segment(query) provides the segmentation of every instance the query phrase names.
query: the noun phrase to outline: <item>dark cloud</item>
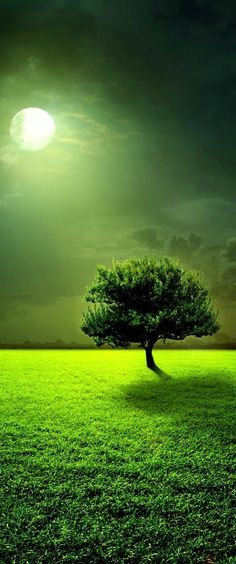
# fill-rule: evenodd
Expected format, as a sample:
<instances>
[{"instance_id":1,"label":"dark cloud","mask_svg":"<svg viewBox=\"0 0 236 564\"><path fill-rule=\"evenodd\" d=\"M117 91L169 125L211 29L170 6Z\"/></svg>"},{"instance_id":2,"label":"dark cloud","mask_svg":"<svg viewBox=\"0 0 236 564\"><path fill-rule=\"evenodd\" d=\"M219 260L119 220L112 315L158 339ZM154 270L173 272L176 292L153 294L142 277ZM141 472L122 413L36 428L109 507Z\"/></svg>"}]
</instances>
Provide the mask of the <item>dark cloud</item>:
<instances>
[{"instance_id":1,"label":"dark cloud","mask_svg":"<svg viewBox=\"0 0 236 564\"><path fill-rule=\"evenodd\" d=\"M228 303L232 305L236 304L236 237L228 239L221 252L222 261L220 264L218 272L218 276L214 285L214 294L218 297L219 301Z\"/></svg>"},{"instance_id":2,"label":"dark cloud","mask_svg":"<svg viewBox=\"0 0 236 564\"><path fill-rule=\"evenodd\" d=\"M187 235L189 236L172 235L168 238L164 239L159 236L160 231L153 227L146 227L146 228L135 230L130 234L128 235L128 239L136 241L149 251L155 251L178 257L181 259L187 260L192 259L197 251L205 249L202 245L202 238L198 235L192 232Z\"/></svg>"},{"instance_id":3,"label":"dark cloud","mask_svg":"<svg viewBox=\"0 0 236 564\"><path fill-rule=\"evenodd\" d=\"M180 6L179 15L180 19L185 19L194 22L207 25L217 23L217 17L214 12L213 5L213 1L209 6L209 7L205 4L201 4L196 1L183 0L180 2Z\"/></svg>"},{"instance_id":4,"label":"dark cloud","mask_svg":"<svg viewBox=\"0 0 236 564\"><path fill-rule=\"evenodd\" d=\"M224 304L225 302L233 306L236 302L236 265L233 266L222 271L221 272L217 281L212 289L214 296L218 299L219 303Z\"/></svg>"},{"instance_id":5,"label":"dark cloud","mask_svg":"<svg viewBox=\"0 0 236 564\"><path fill-rule=\"evenodd\" d=\"M233 235L235 231L235 217L236 205L235 198L218 197L215 194L209 197L205 196L192 199L179 198L179 200L168 203L165 209L166 217L166 221L174 226L179 231L184 229L189 231L191 228L200 231L201 235L211 240L209 244L217 244L226 238ZM219 189L223 187L220 182ZM231 183L230 187L232 191Z\"/></svg>"},{"instance_id":6,"label":"dark cloud","mask_svg":"<svg viewBox=\"0 0 236 564\"><path fill-rule=\"evenodd\" d=\"M208 29L215 28L228 30L235 21L235 17L236 13L235 4L232 0L227 0L222 4L221 0L159 0L158 2L154 2L154 17L172 23L173 25L180 24L188 24L203 26Z\"/></svg>"},{"instance_id":7,"label":"dark cloud","mask_svg":"<svg viewBox=\"0 0 236 564\"><path fill-rule=\"evenodd\" d=\"M30 2L24 0L20 2L2 3L0 14L1 35L0 39L1 53L1 67L10 73L24 66L29 59L36 61L41 73L41 80L47 76L48 84L58 84L60 73L74 70L75 66L81 66L83 57L81 51L85 42L93 38L96 33L94 19L91 14L84 6L80 0L70 0L62 2L54 2L50 0L46 3L34 1ZM35 75L34 80L34 87L38 83L39 77ZM49 70L54 73L53 77L49 75Z\"/></svg>"},{"instance_id":8,"label":"dark cloud","mask_svg":"<svg viewBox=\"0 0 236 564\"><path fill-rule=\"evenodd\" d=\"M232 238L230 238L227 243L226 248L222 253L222 254L226 261L232 262L236 262L236 237Z\"/></svg>"},{"instance_id":9,"label":"dark cloud","mask_svg":"<svg viewBox=\"0 0 236 564\"><path fill-rule=\"evenodd\" d=\"M186 239L186 237L173 235L167 244L167 254L175 256L187 260L191 258L196 251L200 248L202 240L200 236L199 236L194 233L190 233Z\"/></svg>"},{"instance_id":10,"label":"dark cloud","mask_svg":"<svg viewBox=\"0 0 236 564\"><path fill-rule=\"evenodd\" d=\"M145 247L151 249L159 250L163 248L163 241L158 235L157 229L152 227L148 227L143 229L135 230L129 235L129 238L132 239L136 241Z\"/></svg>"},{"instance_id":11,"label":"dark cloud","mask_svg":"<svg viewBox=\"0 0 236 564\"><path fill-rule=\"evenodd\" d=\"M158 2L157 8L154 12L154 16L161 19L171 22L175 24L179 22L184 23L186 22L189 23L201 24L206 26L214 24L218 21L217 15L214 10L214 2L209 2L201 3L197 1L193 0L175 0L171 2Z\"/></svg>"}]
</instances>

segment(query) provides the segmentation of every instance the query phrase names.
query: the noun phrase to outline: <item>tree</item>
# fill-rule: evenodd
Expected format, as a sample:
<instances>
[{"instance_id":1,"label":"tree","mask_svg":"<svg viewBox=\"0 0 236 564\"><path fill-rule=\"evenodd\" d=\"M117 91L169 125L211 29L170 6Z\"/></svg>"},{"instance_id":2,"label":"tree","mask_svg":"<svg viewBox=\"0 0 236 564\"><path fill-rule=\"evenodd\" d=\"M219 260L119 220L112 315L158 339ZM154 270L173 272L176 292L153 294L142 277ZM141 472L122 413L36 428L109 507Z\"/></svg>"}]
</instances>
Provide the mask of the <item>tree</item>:
<instances>
[{"instance_id":1,"label":"tree","mask_svg":"<svg viewBox=\"0 0 236 564\"><path fill-rule=\"evenodd\" d=\"M213 334L218 331L219 327L217 319L218 315L210 299L208 289L202 284L201 275L195 271L187 270L176 260L164 257L159 262L152 258L145 257L138 259L129 259L122 262L113 261L111 269L98 264L95 279L87 289L86 301L93 304L83 316L82 329L85 334L93 338L97 346L107 344L113 347L129 347L131 343L137 343L146 350L146 365L152 369L156 368L152 353L153 346L160 339L164 340L168 339L181 340L190 335L200 337Z\"/></svg>"}]
</instances>

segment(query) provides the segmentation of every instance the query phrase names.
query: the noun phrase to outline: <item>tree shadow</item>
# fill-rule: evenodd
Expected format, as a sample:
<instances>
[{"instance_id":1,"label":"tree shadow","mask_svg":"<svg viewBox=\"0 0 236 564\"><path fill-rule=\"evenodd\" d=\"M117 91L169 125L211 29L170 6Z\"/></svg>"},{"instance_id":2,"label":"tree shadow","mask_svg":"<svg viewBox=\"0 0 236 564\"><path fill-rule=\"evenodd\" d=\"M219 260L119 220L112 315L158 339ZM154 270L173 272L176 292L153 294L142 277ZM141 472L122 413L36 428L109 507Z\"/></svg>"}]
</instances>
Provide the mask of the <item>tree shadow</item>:
<instances>
[{"instance_id":1,"label":"tree shadow","mask_svg":"<svg viewBox=\"0 0 236 564\"><path fill-rule=\"evenodd\" d=\"M150 370L159 376L161 379L166 380L172 379L171 378L171 376L162 370L157 366L156 366L152 368L149 368L149 370Z\"/></svg>"},{"instance_id":2,"label":"tree shadow","mask_svg":"<svg viewBox=\"0 0 236 564\"><path fill-rule=\"evenodd\" d=\"M157 375L161 377L152 381L141 380L135 383L125 384L121 386L122 396L121 401L136 408L151 414L160 415L166 415L186 422L187 424L205 426L208 424L216 428L221 425L230 427L235 424L235 405L236 389L233 383L229 378L214 374L207 374L206 378L195 375L178 379L169 377L165 373L161 376L158 369Z\"/></svg>"}]
</instances>

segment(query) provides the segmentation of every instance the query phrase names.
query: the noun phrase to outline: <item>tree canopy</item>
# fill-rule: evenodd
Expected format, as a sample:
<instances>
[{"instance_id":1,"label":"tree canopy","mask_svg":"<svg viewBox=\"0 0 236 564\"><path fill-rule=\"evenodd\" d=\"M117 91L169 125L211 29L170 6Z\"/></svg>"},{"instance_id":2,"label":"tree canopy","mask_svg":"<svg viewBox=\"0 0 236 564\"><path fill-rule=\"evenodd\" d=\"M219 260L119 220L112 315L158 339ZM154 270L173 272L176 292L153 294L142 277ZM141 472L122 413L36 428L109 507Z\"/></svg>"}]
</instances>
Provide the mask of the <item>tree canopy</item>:
<instances>
[{"instance_id":1,"label":"tree canopy","mask_svg":"<svg viewBox=\"0 0 236 564\"><path fill-rule=\"evenodd\" d=\"M190 335L200 337L213 334L219 329L218 314L211 301L208 289L203 284L201 274L193 270L187 270L176 260L164 257L159 261L153 258L133 258L120 262L114 260L110 269L98 264L95 278L87 290L86 301L93 304L83 316L82 327L83 332L93 338L97 346L107 344L113 347L128 347L132 343L137 343L149 353L149 364L153 362L151 351L156 341L170 339L181 340Z\"/></svg>"}]
</instances>

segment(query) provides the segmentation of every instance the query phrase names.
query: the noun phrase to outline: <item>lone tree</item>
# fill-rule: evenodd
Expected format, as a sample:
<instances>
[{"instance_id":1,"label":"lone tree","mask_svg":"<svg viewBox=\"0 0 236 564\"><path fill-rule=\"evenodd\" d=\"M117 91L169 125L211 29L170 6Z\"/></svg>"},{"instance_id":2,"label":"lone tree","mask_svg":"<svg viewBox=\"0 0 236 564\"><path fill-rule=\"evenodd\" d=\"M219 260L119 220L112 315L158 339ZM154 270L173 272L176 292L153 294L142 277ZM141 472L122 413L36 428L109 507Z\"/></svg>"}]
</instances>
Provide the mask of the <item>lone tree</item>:
<instances>
[{"instance_id":1,"label":"lone tree","mask_svg":"<svg viewBox=\"0 0 236 564\"><path fill-rule=\"evenodd\" d=\"M200 337L213 334L218 331L219 327L217 319L218 315L214 308L207 290L202 283L200 274L195 271L188 271L176 260L162 258L159 262L152 258L145 257L140 259L129 259L122 262L113 261L111 269L101 265L97 266L97 273L94 280L87 290L86 301L93 304L83 316L82 329L85 334L93 338L97 346L107 344L113 347L129 347L131 343L137 343L145 349L147 366L151 369L157 368L153 359L152 350L155 343L160 339L164 340L168 339L181 340L190 335Z\"/></svg>"}]
</instances>

